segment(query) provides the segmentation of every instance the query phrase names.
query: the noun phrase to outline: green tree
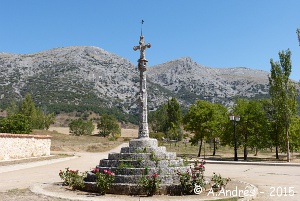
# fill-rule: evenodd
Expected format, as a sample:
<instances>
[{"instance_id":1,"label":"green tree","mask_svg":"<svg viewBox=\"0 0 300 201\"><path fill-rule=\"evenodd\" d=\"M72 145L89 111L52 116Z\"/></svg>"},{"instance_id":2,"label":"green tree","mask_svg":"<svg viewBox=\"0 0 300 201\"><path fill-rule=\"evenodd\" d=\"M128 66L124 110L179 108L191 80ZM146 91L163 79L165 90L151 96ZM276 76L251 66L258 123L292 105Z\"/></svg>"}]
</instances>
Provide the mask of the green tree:
<instances>
[{"instance_id":1,"label":"green tree","mask_svg":"<svg viewBox=\"0 0 300 201\"><path fill-rule=\"evenodd\" d=\"M19 112L19 109L15 101L13 101L9 104L11 105L6 109L8 117L9 116L15 114Z\"/></svg>"},{"instance_id":2,"label":"green tree","mask_svg":"<svg viewBox=\"0 0 300 201\"><path fill-rule=\"evenodd\" d=\"M25 115L16 113L18 114L13 114L5 118L1 119L0 120L0 132L4 133L23 134L27 134L31 132L32 130L32 124L28 118Z\"/></svg>"},{"instance_id":3,"label":"green tree","mask_svg":"<svg viewBox=\"0 0 300 201\"><path fill-rule=\"evenodd\" d=\"M292 118L292 122L290 130L290 146L290 150L293 152L298 152L300 149L300 118L299 116L295 116Z\"/></svg>"},{"instance_id":4,"label":"green tree","mask_svg":"<svg viewBox=\"0 0 300 201\"><path fill-rule=\"evenodd\" d=\"M166 133L168 129L167 122L167 117L168 119L167 112L167 104L163 104L160 108L155 111L150 112L148 116L149 124L150 127L153 132L161 132Z\"/></svg>"},{"instance_id":5,"label":"green tree","mask_svg":"<svg viewBox=\"0 0 300 201\"><path fill-rule=\"evenodd\" d=\"M163 104L157 111L151 112L149 114L149 123L150 127L153 132L162 132L170 139L177 140L181 141L183 134L181 127L182 117L181 112L181 108L176 98L172 97L174 98L169 99L167 104Z\"/></svg>"},{"instance_id":6,"label":"green tree","mask_svg":"<svg viewBox=\"0 0 300 201\"><path fill-rule=\"evenodd\" d=\"M214 136L219 132L219 128L223 129L225 124L224 119L225 118L219 118L225 110L220 105L211 103L202 100L198 100L194 103L196 104L191 105L188 112L183 118L184 130L189 131L195 135L191 138L192 145L196 145L200 141L199 146L198 157L200 157L202 145L203 141L205 137L209 138L210 136Z\"/></svg>"},{"instance_id":7,"label":"green tree","mask_svg":"<svg viewBox=\"0 0 300 201\"><path fill-rule=\"evenodd\" d=\"M280 62L274 62L272 58L270 61L271 67L271 74L269 77L269 84L270 86L269 93L275 110L274 117L275 122L280 126L282 121L283 125L283 128L278 128L279 133L282 129L284 131L285 141L285 146L284 150L286 151L287 155L287 161L290 162L290 158L289 135L289 131L292 117L296 114L297 110L296 94L296 90L294 85L289 79L292 70L291 55L291 51L288 49L287 51L283 51L279 52L279 56ZM278 136L279 141L281 138L281 136ZM275 146L279 146L280 142ZM278 156L278 153L275 154ZM276 149L278 152L278 148Z\"/></svg>"},{"instance_id":8,"label":"green tree","mask_svg":"<svg viewBox=\"0 0 300 201\"><path fill-rule=\"evenodd\" d=\"M266 127L267 123L267 119L265 113L263 109L263 105L260 100L255 100L237 99L236 105L234 106L233 111L234 114L238 114L240 116L240 120L237 126L237 132L239 143L243 146L244 150L244 160L247 160L248 152L248 148L251 147L255 149L257 154L258 150L264 147L266 141L267 131Z\"/></svg>"},{"instance_id":9,"label":"green tree","mask_svg":"<svg viewBox=\"0 0 300 201\"><path fill-rule=\"evenodd\" d=\"M106 137L111 134L114 138L115 134L120 134L121 132L121 130L117 120L114 116L109 115L105 114L103 114L100 119L97 125L97 127L99 130L99 135L103 137Z\"/></svg>"},{"instance_id":10,"label":"green tree","mask_svg":"<svg viewBox=\"0 0 300 201\"><path fill-rule=\"evenodd\" d=\"M280 132L279 129L283 127L274 120L275 115L275 109L272 103L271 99L263 99L259 101L262 103L262 108L264 112L267 123L264 125L265 135L264 147L262 148L270 148L271 150L272 151L274 147L276 147L275 143L280 141L276 138L278 137Z\"/></svg>"},{"instance_id":11,"label":"green tree","mask_svg":"<svg viewBox=\"0 0 300 201\"><path fill-rule=\"evenodd\" d=\"M42 108L35 108L34 106L34 109L30 117L32 120L33 128L38 129L44 129L45 127L44 120L45 122L44 115L44 114L42 110L40 109Z\"/></svg>"},{"instance_id":12,"label":"green tree","mask_svg":"<svg viewBox=\"0 0 300 201\"><path fill-rule=\"evenodd\" d=\"M12 104L7 109L8 113L8 117L9 116L13 114L22 114L26 118L32 123L32 128L35 129L49 129L50 124L53 124L55 119L54 113L47 114L40 108L35 106L34 102L33 102L30 94L26 94L24 99L20 102L20 107L19 108L15 102L10 103Z\"/></svg>"},{"instance_id":13,"label":"green tree","mask_svg":"<svg viewBox=\"0 0 300 201\"><path fill-rule=\"evenodd\" d=\"M181 115L181 109L179 104L176 98L174 97L173 97L168 101L167 108L167 134L168 138L173 140L180 141L182 138L183 133L181 129L182 116Z\"/></svg>"},{"instance_id":14,"label":"green tree","mask_svg":"<svg viewBox=\"0 0 300 201\"><path fill-rule=\"evenodd\" d=\"M217 148L217 144L220 140L221 137L226 130L226 124L228 121L228 109L224 106L220 104L213 104L214 108L214 114L213 118L211 122L211 128L207 139L211 142L213 143L213 151L212 155L215 156Z\"/></svg>"},{"instance_id":15,"label":"green tree","mask_svg":"<svg viewBox=\"0 0 300 201\"><path fill-rule=\"evenodd\" d=\"M50 125L54 123L55 121L55 117L54 113L51 113L44 115L44 127L47 131L49 129Z\"/></svg>"},{"instance_id":16,"label":"green tree","mask_svg":"<svg viewBox=\"0 0 300 201\"><path fill-rule=\"evenodd\" d=\"M33 102L30 94L26 94L24 99L21 101L21 105L19 113L20 113L24 115L32 120L32 117L35 115L36 111L35 105L34 102Z\"/></svg>"},{"instance_id":17,"label":"green tree","mask_svg":"<svg viewBox=\"0 0 300 201\"><path fill-rule=\"evenodd\" d=\"M182 119L181 113L181 109L179 104L176 98L172 97L168 102L167 107L167 111L168 119L167 117L168 124L167 122L168 126L169 129L173 127L180 128Z\"/></svg>"},{"instance_id":18,"label":"green tree","mask_svg":"<svg viewBox=\"0 0 300 201\"><path fill-rule=\"evenodd\" d=\"M92 135L95 127L92 122L93 121L85 121L82 119L78 119L76 120L72 120L69 124L70 134L73 135L77 136L86 135Z\"/></svg>"}]
</instances>

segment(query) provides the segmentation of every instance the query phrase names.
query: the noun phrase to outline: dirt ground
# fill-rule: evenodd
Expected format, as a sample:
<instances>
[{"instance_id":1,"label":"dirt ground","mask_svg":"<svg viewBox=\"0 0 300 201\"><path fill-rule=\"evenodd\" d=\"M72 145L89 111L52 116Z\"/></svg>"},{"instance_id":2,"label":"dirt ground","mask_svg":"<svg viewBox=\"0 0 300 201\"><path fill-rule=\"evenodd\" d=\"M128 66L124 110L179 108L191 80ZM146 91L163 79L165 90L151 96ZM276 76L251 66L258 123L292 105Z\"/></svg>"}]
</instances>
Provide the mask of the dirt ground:
<instances>
[{"instance_id":1,"label":"dirt ground","mask_svg":"<svg viewBox=\"0 0 300 201\"><path fill-rule=\"evenodd\" d=\"M66 199L51 197L43 195L39 195L32 192L28 188L26 189L13 189L3 193L0 192L0 200L5 201L69 201Z\"/></svg>"},{"instance_id":2,"label":"dirt ground","mask_svg":"<svg viewBox=\"0 0 300 201\"><path fill-rule=\"evenodd\" d=\"M122 128L121 131L121 136L124 137L134 138L138 136L138 129L129 128L129 129ZM49 131L55 131L59 133L65 134L69 134L69 127L50 126ZM93 133L96 134L98 133L98 131L96 128Z\"/></svg>"}]
</instances>

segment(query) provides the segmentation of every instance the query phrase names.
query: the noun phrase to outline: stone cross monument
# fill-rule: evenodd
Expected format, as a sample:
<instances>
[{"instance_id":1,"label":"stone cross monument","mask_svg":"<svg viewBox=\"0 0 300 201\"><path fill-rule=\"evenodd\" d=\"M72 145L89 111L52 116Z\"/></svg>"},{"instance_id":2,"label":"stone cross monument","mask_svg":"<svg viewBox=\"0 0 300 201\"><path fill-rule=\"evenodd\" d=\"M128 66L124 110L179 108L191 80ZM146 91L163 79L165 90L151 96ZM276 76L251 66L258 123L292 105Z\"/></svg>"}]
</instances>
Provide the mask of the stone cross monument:
<instances>
[{"instance_id":1,"label":"stone cross monument","mask_svg":"<svg viewBox=\"0 0 300 201\"><path fill-rule=\"evenodd\" d=\"M139 44L138 46L134 46L133 49L134 51L139 50L140 50L140 57L138 61L138 69L140 72L140 87L139 104L140 102L139 109L139 129L138 138L149 138L149 134L147 116L147 94L146 81L146 77L145 73L147 64L148 61L146 60L145 55L146 48L151 48L151 43L145 44L144 39L144 37L141 32L141 34Z\"/></svg>"},{"instance_id":2,"label":"stone cross monument","mask_svg":"<svg viewBox=\"0 0 300 201\"><path fill-rule=\"evenodd\" d=\"M151 47L151 43L145 44L144 37L141 32L140 40L138 46L134 46L133 49L140 51L140 57L138 61L138 68L140 72L140 84L139 107L139 131L137 139L131 139L129 142L129 146L122 147L120 153L109 153L108 159L102 159L97 167L100 173L109 170L116 173L115 180L108 192L107 193L133 195L139 195L144 192L144 191L139 183L143 174L147 171L147 174L159 174L160 181L159 188L159 192L163 194L177 195L181 195L180 187L180 178L177 172L185 172L189 171L190 167L184 165L183 159L177 157L175 152L167 152L166 147L158 146L158 141L154 138L150 138L149 134L147 118L147 101L146 78L145 72L148 62L145 57L145 53L146 49ZM88 172L85 180L85 185L84 189L87 191L93 191L97 192L98 188L95 181L97 177L94 172ZM120 169L120 166L125 163L132 165L129 167L124 167Z\"/></svg>"}]
</instances>

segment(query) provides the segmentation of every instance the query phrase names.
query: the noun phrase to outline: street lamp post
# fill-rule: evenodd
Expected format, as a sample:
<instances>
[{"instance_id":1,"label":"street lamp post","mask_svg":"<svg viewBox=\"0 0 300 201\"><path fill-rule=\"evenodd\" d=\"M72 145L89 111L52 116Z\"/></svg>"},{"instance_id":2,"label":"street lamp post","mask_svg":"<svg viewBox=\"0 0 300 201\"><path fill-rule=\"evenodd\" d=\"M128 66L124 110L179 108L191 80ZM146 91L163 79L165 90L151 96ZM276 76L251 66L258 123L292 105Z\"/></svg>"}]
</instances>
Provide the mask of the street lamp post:
<instances>
[{"instance_id":1,"label":"street lamp post","mask_svg":"<svg viewBox=\"0 0 300 201\"><path fill-rule=\"evenodd\" d=\"M237 141L236 132L236 128L237 122L241 121L240 120L240 117L237 115L238 116L232 115L229 116L230 121L232 121L234 126L234 161L238 161L237 150Z\"/></svg>"}]
</instances>

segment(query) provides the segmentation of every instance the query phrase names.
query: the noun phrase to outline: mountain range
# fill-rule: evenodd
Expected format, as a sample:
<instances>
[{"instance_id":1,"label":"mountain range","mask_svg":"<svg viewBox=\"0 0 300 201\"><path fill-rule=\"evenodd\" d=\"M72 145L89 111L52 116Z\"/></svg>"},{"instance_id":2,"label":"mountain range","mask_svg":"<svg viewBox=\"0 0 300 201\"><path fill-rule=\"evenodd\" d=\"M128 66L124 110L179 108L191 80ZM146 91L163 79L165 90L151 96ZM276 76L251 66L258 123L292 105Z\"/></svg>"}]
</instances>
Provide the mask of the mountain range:
<instances>
[{"instance_id":1,"label":"mountain range","mask_svg":"<svg viewBox=\"0 0 300 201\"><path fill-rule=\"evenodd\" d=\"M62 47L32 54L18 54L0 53L0 107L5 108L14 100L18 101L24 97L26 93L30 93L35 103L42 106L61 105L79 105L84 106L95 105L100 107L117 108L125 113L134 114L138 113L139 73L135 64L126 59L97 47L85 46L75 46L71 47ZM176 97L181 104L185 106L193 104L197 99L201 99L223 104L227 106L232 105L235 97L254 98L268 97L268 78L269 72L241 67L231 68L214 68L206 67L195 62L190 57L185 57L150 67L146 71L147 75L148 105L149 110L155 110L164 103L171 97Z\"/></svg>"}]
</instances>

